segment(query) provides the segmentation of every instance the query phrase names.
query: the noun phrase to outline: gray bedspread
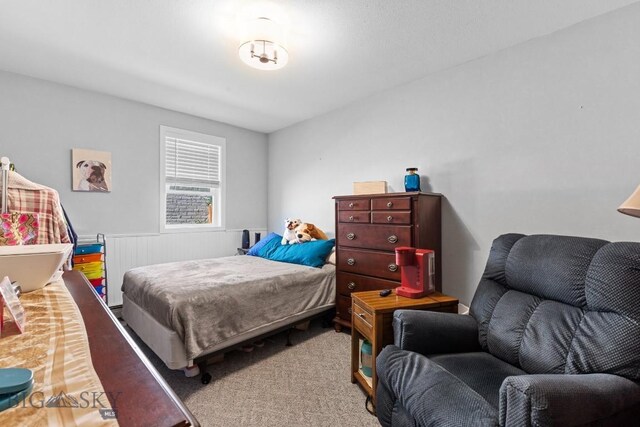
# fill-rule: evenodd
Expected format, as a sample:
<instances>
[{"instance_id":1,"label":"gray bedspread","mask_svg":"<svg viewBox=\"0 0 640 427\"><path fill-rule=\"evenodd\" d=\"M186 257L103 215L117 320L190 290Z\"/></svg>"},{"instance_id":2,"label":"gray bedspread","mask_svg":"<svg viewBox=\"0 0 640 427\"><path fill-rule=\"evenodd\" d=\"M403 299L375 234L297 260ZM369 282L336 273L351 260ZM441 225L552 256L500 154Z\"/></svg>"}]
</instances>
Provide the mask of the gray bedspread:
<instances>
[{"instance_id":1,"label":"gray bedspread","mask_svg":"<svg viewBox=\"0 0 640 427\"><path fill-rule=\"evenodd\" d=\"M175 331L184 342L187 358L192 359L214 346L236 335L286 318L316 307L329 306L335 301L335 266L327 264L322 269L272 261L252 256L232 256L228 257L152 265L129 270L124 276L122 290L128 298L146 311L163 325Z\"/></svg>"}]
</instances>

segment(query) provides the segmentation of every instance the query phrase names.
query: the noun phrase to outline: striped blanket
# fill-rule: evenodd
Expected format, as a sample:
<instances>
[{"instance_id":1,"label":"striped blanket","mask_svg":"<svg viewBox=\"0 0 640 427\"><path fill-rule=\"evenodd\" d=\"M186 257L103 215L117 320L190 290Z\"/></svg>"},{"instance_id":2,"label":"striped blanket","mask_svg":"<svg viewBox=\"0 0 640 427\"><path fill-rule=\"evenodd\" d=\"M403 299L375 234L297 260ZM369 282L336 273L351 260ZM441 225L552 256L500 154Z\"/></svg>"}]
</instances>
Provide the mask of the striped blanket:
<instances>
[{"instance_id":1,"label":"striped blanket","mask_svg":"<svg viewBox=\"0 0 640 427\"><path fill-rule=\"evenodd\" d=\"M0 426L17 426L77 426L81 425L102 426L117 426L107 395L92 365L87 336L81 314L63 282L59 281L36 291L23 294L20 299L26 311L26 331L21 335L5 309L5 327L0 338L0 368L19 367L32 369L35 383L31 393L25 400L0 413Z\"/></svg>"}]
</instances>

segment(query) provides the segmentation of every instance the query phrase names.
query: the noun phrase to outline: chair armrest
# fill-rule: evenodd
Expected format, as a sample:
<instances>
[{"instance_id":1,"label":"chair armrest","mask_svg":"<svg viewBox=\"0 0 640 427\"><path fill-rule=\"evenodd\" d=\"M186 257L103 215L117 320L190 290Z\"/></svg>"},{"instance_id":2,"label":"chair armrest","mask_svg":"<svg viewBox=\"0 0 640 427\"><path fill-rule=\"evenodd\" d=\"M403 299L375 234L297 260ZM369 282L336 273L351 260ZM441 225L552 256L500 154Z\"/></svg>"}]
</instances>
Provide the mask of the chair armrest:
<instances>
[{"instance_id":1,"label":"chair armrest","mask_svg":"<svg viewBox=\"0 0 640 427\"><path fill-rule=\"evenodd\" d=\"M448 371L426 357L415 352L402 350L393 345L386 345L376 359L376 371L378 375L376 412L380 423L384 426L454 426L497 427L498 411L481 396Z\"/></svg>"},{"instance_id":2,"label":"chair armrest","mask_svg":"<svg viewBox=\"0 0 640 427\"><path fill-rule=\"evenodd\" d=\"M394 344L402 349L419 353L424 355L432 354L482 351L478 339L478 328L476 320L472 316L440 312L409 310L396 310L394 314L393 322L394 338Z\"/></svg>"},{"instance_id":3,"label":"chair armrest","mask_svg":"<svg viewBox=\"0 0 640 427\"><path fill-rule=\"evenodd\" d=\"M559 375L525 375L508 377L503 381L500 391L499 416L500 425L536 426L545 425L583 425L595 423L606 425L628 425L630 421L635 423L640 412L640 385L625 378L609 374Z\"/></svg>"}]
</instances>

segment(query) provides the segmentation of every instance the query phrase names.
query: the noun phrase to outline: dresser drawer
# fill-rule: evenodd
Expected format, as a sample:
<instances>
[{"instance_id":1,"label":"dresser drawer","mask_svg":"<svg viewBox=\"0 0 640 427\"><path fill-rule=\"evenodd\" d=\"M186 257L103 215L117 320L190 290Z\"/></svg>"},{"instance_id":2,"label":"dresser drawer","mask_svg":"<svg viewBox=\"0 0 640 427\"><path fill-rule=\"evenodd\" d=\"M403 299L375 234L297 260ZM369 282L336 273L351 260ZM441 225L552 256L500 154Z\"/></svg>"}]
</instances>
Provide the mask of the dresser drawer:
<instances>
[{"instance_id":1,"label":"dresser drawer","mask_svg":"<svg viewBox=\"0 0 640 427\"><path fill-rule=\"evenodd\" d=\"M338 295L336 299L336 316L346 321L351 322L352 304L352 300L350 296Z\"/></svg>"},{"instance_id":2,"label":"dresser drawer","mask_svg":"<svg viewBox=\"0 0 640 427\"><path fill-rule=\"evenodd\" d=\"M352 304L352 321L353 325L359 329L366 337L372 338L373 332L373 315L368 311L359 305L354 302Z\"/></svg>"},{"instance_id":3,"label":"dresser drawer","mask_svg":"<svg viewBox=\"0 0 640 427\"><path fill-rule=\"evenodd\" d=\"M395 253L388 253L355 249L340 247L338 251L337 269L343 271L362 274L393 280L400 281L400 269L395 263Z\"/></svg>"},{"instance_id":4,"label":"dresser drawer","mask_svg":"<svg viewBox=\"0 0 640 427\"><path fill-rule=\"evenodd\" d=\"M339 271L336 278L337 292L342 295L348 295L353 292L388 289L396 288L401 283L392 281L354 274L342 272Z\"/></svg>"},{"instance_id":5,"label":"dresser drawer","mask_svg":"<svg viewBox=\"0 0 640 427\"><path fill-rule=\"evenodd\" d=\"M377 198L372 200L371 205L372 210L411 210L411 197L395 197L393 198Z\"/></svg>"},{"instance_id":6,"label":"dresser drawer","mask_svg":"<svg viewBox=\"0 0 640 427\"><path fill-rule=\"evenodd\" d=\"M356 199L338 200L338 210L342 211L343 210L359 210L357 211L366 210L370 210L371 204L370 199L366 198L359 198L361 199Z\"/></svg>"},{"instance_id":7,"label":"dresser drawer","mask_svg":"<svg viewBox=\"0 0 640 427\"><path fill-rule=\"evenodd\" d=\"M348 223L370 223L370 211L339 211L338 216L338 221Z\"/></svg>"},{"instance_id":8,"label":"dresser drawer","mask_svg":"<svg viewBox=\"0 0 640 427\"><path fill-rule=\"evenodd\" d=\"M411 211L375 211L371 213L371 222L375 224L411 224Z\"/></svg>"},{"instance_id":9,"label":"dresser drawer","mask_svg":"<svg viewBox=\"0 0 640 427\"><path fill-rule=\"evenodd\" d=\"M412 226L392 226L361 224L353 224L339 223L336 236L341 246L345 246L390 251L394 251L396 246L412 246L411 236Z\"/></svg>"}]
</instances>

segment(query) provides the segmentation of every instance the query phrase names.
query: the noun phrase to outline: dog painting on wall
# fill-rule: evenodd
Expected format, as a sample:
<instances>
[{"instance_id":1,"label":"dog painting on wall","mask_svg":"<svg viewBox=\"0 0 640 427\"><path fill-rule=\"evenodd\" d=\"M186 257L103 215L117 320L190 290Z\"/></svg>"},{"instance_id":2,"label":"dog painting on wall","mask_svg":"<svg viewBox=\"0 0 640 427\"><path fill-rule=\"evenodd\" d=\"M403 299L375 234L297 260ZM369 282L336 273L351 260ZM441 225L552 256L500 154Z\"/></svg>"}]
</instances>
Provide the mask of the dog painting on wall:
<instances>
[{"instance_id":1,"label":"dog painting on wall","mask_svg":"<svg viewBox=\"0 0 640 427\"><path fill-rule=\"evenodd\" d=\"M77 185L79 191L109 191L105 179L105 172L107 168L102 162L91 160L82 160L76 164L76 168L79 168L81 172L81 177Z\"/></svg>"},{"instance_id":2,"label":"dog painting on wall","mask_svg":"<svg viewBox=\"0 0 640 427\"><path fill-rule=\"evenodd\" d=\"M72 161L74 166L73 177L73 191L102 192L109 192L111 187L111 153L79 149L72 149Z\"/></svg>"}]
</instances>

